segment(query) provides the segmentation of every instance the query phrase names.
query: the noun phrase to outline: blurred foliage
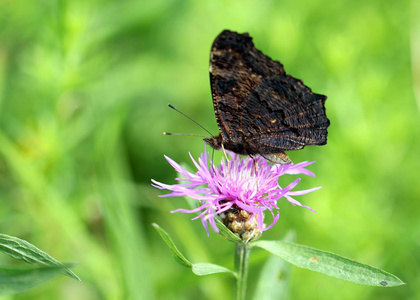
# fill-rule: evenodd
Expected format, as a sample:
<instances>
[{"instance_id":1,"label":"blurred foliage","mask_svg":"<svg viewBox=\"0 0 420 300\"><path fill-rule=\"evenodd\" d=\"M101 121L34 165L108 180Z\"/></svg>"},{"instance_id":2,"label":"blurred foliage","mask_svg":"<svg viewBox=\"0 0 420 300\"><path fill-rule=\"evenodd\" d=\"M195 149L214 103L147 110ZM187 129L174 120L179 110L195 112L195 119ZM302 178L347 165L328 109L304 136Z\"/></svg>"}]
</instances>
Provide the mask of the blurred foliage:
<instances>
[{"instance_id":1,"label":"blurred foliage","mask_svg":"<svg viewBox=\"0 0 420 300\"><path fill-rule=\"evenodd\" d=\"M258 49L283 63L287 72L305 81L315 92L328 95L327 112L331 121L328 144L322 147L312 147L290 154L293 161L317 160L311 168L317 175L316 179L305 178L300 185L307 187L322 185L324 189L298 199L317 210L317 214L283 203L280 222L262 237L266 239L279 239L290 229L296 229L299 243L334 252L384 269L400 277L408 286L390 289L359 286L294 267L290 299L328 299L331 294L337 299L418 299L420 295L420 187L419 183L420 11L419 2L414 0L292 1L192 1L158 0L154 1L64 0L16 1L2 0L0 9L0 232L22 238L40 247L61 261L80 262L75 271L83 280L84 285L64 277L15 298L22 299L232 299L233 280L225 275L197 277L175 263L169 251L150 225L155 222L166 228L184 253L195 262L210 262L232 267L234 246L212 233L208 238L199 221L190 221L190 215L168 213L172 209L186 205L182 199L157 198L159 191L150 187L150 178L171 183L176 174L162 155L189 163L188 152L196 156L203 151L202 139L191 137L162 136L162 131L202 133L201 129L165 106L170 102L216 134L218 130L213 113L208 74L209 49L214 38L224 29L250 33ZM251 256L250 289L255 285L258 273L268 255L256 250Z\"/></svg>"}]
</instances>

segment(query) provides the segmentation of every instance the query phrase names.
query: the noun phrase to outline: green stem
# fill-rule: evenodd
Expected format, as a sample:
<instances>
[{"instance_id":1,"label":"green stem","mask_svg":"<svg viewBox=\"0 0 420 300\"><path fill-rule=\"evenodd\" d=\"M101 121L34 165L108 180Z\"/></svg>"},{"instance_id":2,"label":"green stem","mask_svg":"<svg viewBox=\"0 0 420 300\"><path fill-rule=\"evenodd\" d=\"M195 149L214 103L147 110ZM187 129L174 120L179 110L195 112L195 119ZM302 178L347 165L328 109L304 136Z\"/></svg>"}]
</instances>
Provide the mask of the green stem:
<instances>
[{"instance_id":1,"label":"green stem","mask_svg":"<svg viewBox=\"0 0 420 300\"><path fill-rule=\"evenodd\" d=\"M235 300L245 300L248 273L249 261L249 257L250 249L248 243L242 244L236 244L235 253L235 270L237 274L237 280L235 296Z\"/></svg>"}]
</instances>

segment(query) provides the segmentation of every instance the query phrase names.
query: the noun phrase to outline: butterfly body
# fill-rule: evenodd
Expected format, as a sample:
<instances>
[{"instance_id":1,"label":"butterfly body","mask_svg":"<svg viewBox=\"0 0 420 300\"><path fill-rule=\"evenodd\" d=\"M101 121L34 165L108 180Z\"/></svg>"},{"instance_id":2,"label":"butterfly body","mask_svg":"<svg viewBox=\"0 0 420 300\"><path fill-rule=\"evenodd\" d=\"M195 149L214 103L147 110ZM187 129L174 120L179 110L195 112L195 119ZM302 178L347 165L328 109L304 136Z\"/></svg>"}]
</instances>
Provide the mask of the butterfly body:
<instances>
[{"instance_id":1,"label":"butterfly body","mask_svg":"<svg viewBox=\"0 0 420 300\"><path fill-rule=\"evenodd\" d=\"M276 163L289 163L290 161L284 151L301 149L307 145L321 145L326 144L327 132L329 121L325 113L325 104L326 96L313 93L310 88L304 85L302 81L287 74L280 62L272 60L255 48L251 38L247 33L241 34L225 30L216 39L212 45L210 61L210 80L215 114L220 132L219 136L205 139L206 143L216 149L224 148L239 154L250 155L261 155Z\"/></svg>"}]
</instances>

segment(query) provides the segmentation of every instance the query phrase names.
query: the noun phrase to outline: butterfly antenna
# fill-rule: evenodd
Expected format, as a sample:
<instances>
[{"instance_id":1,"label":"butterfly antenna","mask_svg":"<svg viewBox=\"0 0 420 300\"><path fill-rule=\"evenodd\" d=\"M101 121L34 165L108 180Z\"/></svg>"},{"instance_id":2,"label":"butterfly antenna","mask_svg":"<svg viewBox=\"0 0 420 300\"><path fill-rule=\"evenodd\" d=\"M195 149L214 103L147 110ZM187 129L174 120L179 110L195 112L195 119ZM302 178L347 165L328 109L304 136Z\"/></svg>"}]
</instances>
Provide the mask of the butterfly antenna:
<instances>
[{"instance_id":1,"label":"butterfly antenna","mask_svg":"<svg viewBox=\"0 0 420 300\"><path fill-rule=\"evenodd\" d=\"M187 115L176 108L170 104L168 104L169 107L174 110L186 117L200 127L208 133L213 137L213 134L196 121ZM179 135L179 134L163 133L166 135ZM195 135L196 136L201 136L199 135ZM195 136L193 135L191 135L191 136ZM202 137L204 137L203 135Z\"/></svg>"},{"instance_id":2,"label":"butterfly antenna","mask_svg":"<svg viewBox=\"0 0 420 300\"><path fill-rule=\"evenodd\" d=\"M163 132L163 135L171 135L186 136L196 136L204 138L206 138L208 137L203 135L197 134L189 134L177 133Z\"/></svg>"}]
</instances>

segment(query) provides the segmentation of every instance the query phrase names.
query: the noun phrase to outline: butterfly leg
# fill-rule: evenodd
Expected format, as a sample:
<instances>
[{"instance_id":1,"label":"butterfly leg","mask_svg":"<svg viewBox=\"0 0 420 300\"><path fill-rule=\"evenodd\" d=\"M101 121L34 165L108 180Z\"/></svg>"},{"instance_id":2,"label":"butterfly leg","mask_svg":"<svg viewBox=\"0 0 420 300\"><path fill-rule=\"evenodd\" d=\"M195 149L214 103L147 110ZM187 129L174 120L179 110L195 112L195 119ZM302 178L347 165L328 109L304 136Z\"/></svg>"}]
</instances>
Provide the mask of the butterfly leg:
<instances>
[{"instance_id":1,"label":"butterfly leg","mask_svg":"<svg viewBox=\"0 0 420 300\"><path fill-rule=\"evenodd\" d=\"M257 162L257 158L254 155L250 154L249 153L249 157L251 157L254 163L254 172L255 176L257 176L258 166ZM259 183L258 181L256 182L257 186L257 190L259 190Z\"/></svg>"},{"instance_id":2,"label":"butterfly leg","mask_svg":"<svg viewBox=\"0 0 420 300\"><path fill-rule=\"evenodd\" d=\"M256 175L257 172L258 165L257 163L257 159L254 155L250 154L249 153L249 157L251 157L254 163L254 171Z\"/></svg>"},{"instance_id":3,"label":"butterfly leg","mask_svg":"<svg viewBox=\"0 0 420 300\"><path fill-rule=\"evenodd\" d=\"M226 163L228 168L227 169L228 175L230 171L230 168L229 159L228 159L226 151L222 142L221 147L221 148L226 159Z\"/></svg>"},{"instance_id":4,"label":"butterfly leg","mask_svg":"<svg viewBox=\"0 0 420 300\"><path fill-rule=\"evenodd\" d=\"M228 158L223 144L221 144L221 146L222 150L227 162L230 160Z\"/></svg>"}]
</instances>

